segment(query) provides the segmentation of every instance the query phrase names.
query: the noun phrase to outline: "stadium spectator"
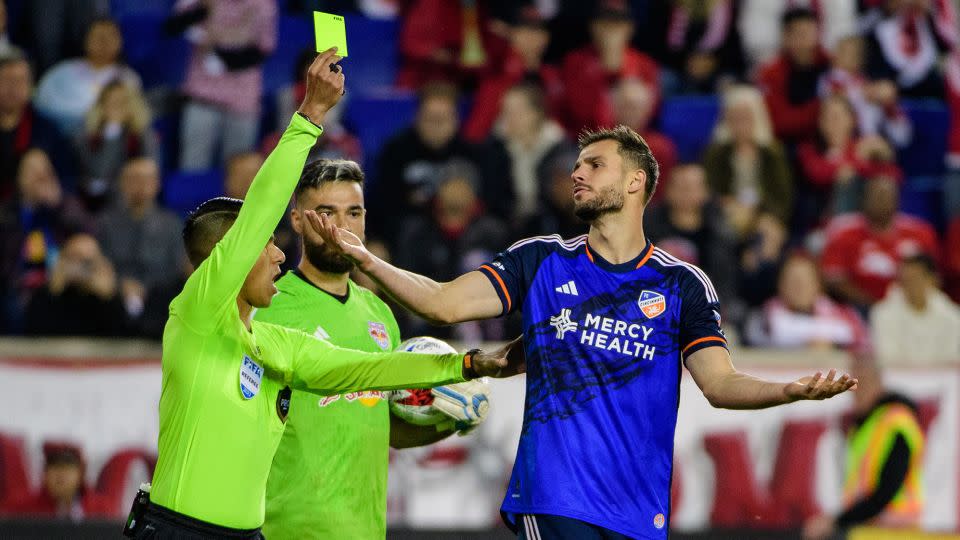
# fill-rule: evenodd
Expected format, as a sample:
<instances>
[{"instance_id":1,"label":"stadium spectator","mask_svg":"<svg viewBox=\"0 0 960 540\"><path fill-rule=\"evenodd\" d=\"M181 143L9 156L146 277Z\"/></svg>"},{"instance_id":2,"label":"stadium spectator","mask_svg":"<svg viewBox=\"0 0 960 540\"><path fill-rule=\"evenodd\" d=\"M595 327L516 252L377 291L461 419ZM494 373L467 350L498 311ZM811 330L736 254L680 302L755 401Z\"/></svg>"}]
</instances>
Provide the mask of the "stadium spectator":
<instances>
[{"instance_id":1,"label":"stadium spectator","mask_svg":"<svg viewBox=\"0 0 960 540\"><path fill-rule=\"evenodd\" d=\"M529 218L519 231L523 237L557 234L564 238L570 238L584 234L586 228L584 223L575 216L571 191L570 166L577 161L578 153L577 148L571 143L557 147L542 160L537 172L539 185L540 201L537 207L537 213Z\"/></svg>"},{"instance_id":2,"label":"stadium spectator","mask_svg":"<svg viewBox=\"0 0 960 540\"><path fill-rule=\"evenodd\" d=\"M923 458L926 438L920 424L917 404L905 396L888 390L884 386L881 370L871 360L859 359L852 363L850 375L858 379L858 389L853 394L853 423L848 434L847 465L843 495L843 510L836 516L825 515L815 516L806 521L803 531L803 540L827 540L835 537L838 530L844 531L856 525L869 525L886 529L914 530L919 528L924 509L923 482Z\"/></svg>"},{"instance_id":3,"label":"stadium spectator","mask_svg":"<svg viewBox=\"0 0 960 540\"><path fill-rule=\"evenodd\" d=\"M34 102L37 109L53 119L65 136L72 136L82 129L84 117L95 103L103 88L112 81L118 80L137 89L142 85L139 75L122 62L122 36L116 21L102 17L91 24L86 34L83 57L59 62L44 73L38 84Z\"/></svg>"},{"instance_id":4,"label":"stadium spectator","mask_svg":"<svg viewBox=\"0 0 960 540\"><path fill-rule=\"evenodd\" d=\"M960 216L956 216L950 221L946 235L945 250L945 260L946 290L951 297L955 302L960 303L960 249L956 248L960 245Z\"/></svg>"},{"instance_id":5,"label":"stadium spectator","mask_svg":"<svg viewBox=\"0 0 960 540\"><path fill-rule=\"evenodd\" d=\"M509 164L506 159L488 160L484 163L479 149L463 140L458 134L459 118L457 107L458 95L456 88L448 83L430 83L419 91L416 118L413 125L402 131L386 142L378 158L376 170L379 177L370 193L368 226L373 233L387 240L389 246L395 241L401 218L412 214L429 215L429 203L434 197L439 180L438 171L450 160L456 158L471 161L481 169L480 196L489 209L498 215L508 215L512 200Z\"/></svg>"},{"instance_id":6,"label":"stadium spectator","mask_svg":"<svg viewBox=\"0 0 960 540\"><path fill-rule=\"evenodd\" d=\"M20 160L30 148L38 147L55 157L63 154L64 144L54 124L30 105L30 97L34 86L30 65L21 51L14 49L11 53L0 57L0 203L8 202L13 199Z\"/></svg>"},{"instance_id":7,"label":"stadium spectator","mask_svg":"<svg viewBox=\"0 0 960 540\"><path fill-rule=\"evenodd\" d=\"M158 159L159 153L157 136L151 127L151 114L139 89L115 79L103 87L95 103L86 116L83 130L75 137L74 144L77 151L80 176L79 191L90 209L98 209L116 197L119 171L129 159L143 156Z\"/></svg>"},{"instance_id":8,"label":"stadium spectator","mask_svg":"<svg viewBox=\"0 0 960 540\"><path fill-rule=\"evenodd\" d=\"M903 96L910 97L943 97L943 79L939 72L940 55L958 45L956 10L953 2L918 0L886 0L882 6L878 6L868 18L871 27L867 35L867 71L871 78L894 80Z\"/></svg>"},{"instance_id":9,"label":"stadium spectator","mask_svg":"<svg viewBox=\"0 0 960 540\"><path fill-rule=\"evenodd\" d=\"M800 8L794 8L785 12L782 19L782 42L780 54L760 68L757 78L758 84L765 97L772 121L775 134L784 142L791 143L810 138L815 135L818 109L817 86L821 75L829 69L829 60L818 44L818 21L814 12Z\"/></svg>"},{"instance_id":10,"label":"stadium spectator","mask_svg":"<svg viewBox=\"0 0 960 540\"><path fill-rule=\"evenodd\" d=\"M788 233L786 225L768 213L762 213L757 215L750 229L749 236L741 241L739 254L740 260L739 275L740 273L739 296L749 306L759 306L775 295L777 290L778 274L785 256L784 248L788 239Z\"/></svg>"},{"instance_id":11,"label":"stadium spectator","mask_svg":"<svg viewBox=\"0 0 960 540\"><path fill-rule=\"evenodd\" d=\"M905 257L924 252L936 261L941 260L937 234L929 224L917 218L898 212L899 188L896 179L882 176L865 181L861 213L836 216L828 225L821 263L828 291L837 298L864 309L883 298L889 285L894 281L900 261Z\"/></svg>"},{"instance_id":12,"label":"stadium spectator","mask_svg":"<svg viewBox=\"0 0 960 540\"><path fill-rule=\"evenodd\" d=\"M186 170L205 170L223 163L229 156L253 149L257 143L262 85L262 64L275 48L277 36L277 3L271 0L179 0L174 9L174 14L165 24L169 33L185 33L193 45L182 91L187 98L181 121L180 167ZM215 149L221 147L221 159L216 158Z\"/></svg>"},{"instance_id":13,"label":"stadium spectator","mask_svg":"<svg viewBox=\"0 0 960 540\"><path fill-rule=\"evenodd\" d=\"M492 20L488 11L488 3L474 0L410 0L403 11L399 43L401 62L396 85L402 88L417 89L429 82L444 81L460 85L471 85L484 68L500 61L506 48L504 40L493 31Z\"/></svg>"},{"instance_id":14,"label":"stadium spectator","mask_svg":"<svg viewBox=\"0 0 960 540\"><path fill-rule=\"evenodd\" d=\"M960 216L960 49L950 54L943 63L943 67L946 91L946 101L949 114L949 127L947 139L947 152L945 159L947 172L944 181L943 192L945 214L949 218Z\"/></svg>"},{"instance_id":15,"label":"stadium spectator","mask_svg":"<svg viewBox=\"0 0 960 540\"><path fill-rule=\"evenodd\" d=\"M468 141L481 142L489 135L500 110L503 97L510 88L522 82L536 82L544 89L547 109L550 117L560 120L563 112L563 89L559 69L555 66L545 63L543 58L550 39L545 20L535 6L525 5L517 8L508 34L509 46L502 63L483 77L475 93L471 112L464 125L463 134Z\"/></svg>"},{"instance_id":16,"label":"stadium spectator","mask_svg":"<svg viewBox=\"0 0 960 540\"><path fill-rule=\"evenodd\" d=\"M27 49L35 73L42 74L60 60L76 55L76 52L83 49L88 28L99 18L109 16L111 2L104 0L32 0L9 3L13 5L18 4L19 20L14 31L15 42Z\"/></svg>"},{"instance_id":17,"label":"stadium spectator","mask_svg":"<svg viewBox=\"0 0 960 540\"><path fill-rule=\"evenodd\" d=\"M127 311L131 318L135 319L142 313L145 300L152 290L175 279L175 274L170 270L181 267L185 258L181 237L181 222L173 213L157 206L156 200L160 187L159 169L155 161L149 158L133 158L126 163L120 173L120 202L103 215L98 225L98 239L105 255L112 263L119 277L120 288Z\"/></svg>"},{"instance_id":18,"label":"stadium spectator","mask_svg":"<svg viewBox=\"0 0 960 540\"><path fill-rule=\"evenodd\" d=\"M430 216L411 216L402 225L397 247L393 253L394 261L415 272L439 276L444 279L450 279L469 269L476 267L476 260L483 261L495 254L509 238L509 229L501 220L486 213L478 196L478 189L480 178L477 168L468 162L453 160L439 172L439 181ZM424 321L411 317L404 321L406 328L405 335L418 335L425 332L438 337L450 337L437 334L438 329L427 325ZM484 339L501 339L505 336L485 334ZM483 321L495 327L501 326L495 321Z\"/></svg>"},{"instance_id":19,"label":"stadium spectator","mask_svg":"<svg viewBox=\"0 0 960 540\"><path fill-rule=\"evenodd\" d=\"M676 81L671 91L678 94L712 94L731 82L742 79L744 74L744 58L740 35L736 23L738 16L738 3L733 0L673 0L669 9L669 19L666 23L666 33L663 45L665 49L664 60Z\"/></svg>"},{"instance_id":20,"label":"stadium spectator","mask_svg":"<svg viewBox=\"0 0 960 540\"><path fill-rule=\"evenodd\" d=\"M660 103L659 88L660 71L656 62L649 56L630 46L635 26L629 4L624 0L600 0L590 22L591 44L568 53L563 60L561 68L561 77L564 87L570 90L564 93L566 105L563 117L570 132L577 133L584 128L594 128L613 125L613 108L609 98L609 90L619 81L625 78L634 77L642 79L654 90L653 103Z\"/></svg>"},{"instance_id":21,"label":"stadium spectator","mask_svg":"<svg viewBox=\"0 0 960 540\"><path fill-rule=\"evenodd\" d=\"M46 284L48 268L52 266L62 242L71 234L89 226L88 219L79 201L64 192L57 176L45 152L39 149L32 149L26 153L20 163L18 182L17 199L0 206L0 255L3 259L0 263L0 321L7 330L20 330L23 309L32 293Z\"/></svg>"},{"instance_id":22,"label":"stadium spectator","mask_svg":"<svg viewBox=\"0 0 960 540\"><path fill-rule=\"evenodd\" d=\"M792 211L793 187L788 164L782 147L774 137L763 98L755 88L747 86L730 87L724 94L721 117L714 130L711 143L705 151L704 164L711 189L721 200L722 206L739 239L748 235L758 213L768 212L782 223L788 223Z\"/></svg>"},{"instance_id":23,"label":"stadium spectator","mask_svg":"<svg viewBox=\"0 0 960 540\"><path fill-rule=\"evenodd\" d=\"M565 142L565 134L561 126L547 116L545 95L542 88L532 83L523 83L510 89L503 97L497 129L493 144L500 146L509 158L511 169L512 189L514 200L509 216L513 224L519 224L536 213L540 197L537 170L544 158Z\"/></svg>"},{"instance_id":24,"label":"stadium spectator","mask_svg":"<svg viewBox=\"0 0 960 540\"><path fill-rule=\"evenodd\" d=\"M921 254L903 259L899 269L897 283L889 288L885 298L872 307L870 315L871 330L874 337L878 361L885 363L897 363L960 362L960 308L938 288L937 268L929 256Z\"/></svg>"},{"instance_id":25,"label":"stadium spectator","mask_svg":"<svg viewBox=\"0 0 960 540\"><path fill-rule=\"evenodd\" d=\"M37 518L56 518L79 522L89 519L113 518L111 502L85 484L85 463L79 448L72 444L59 442L48 442L43 445L44 464L41 488L9 506L8 513L15 516Z\"/></svg>"},{"instance_id":26,"label":"stadium spectator","mask_svg":"<svg viewBox=\"0 0 960 540\"><path fill-rule=\"evenodd\" d=\"M770 22L781 19L790 9L803 8L810 11L818 23L819 45L824 50L831 51L840 39L857 31L858 27L857 0L742 0L737 24L741 33L745 52L750 67L759 66L769 61L776 52L782 38L782 28Z\"/></svg>"},{"instance_id":27,"label":"stadium spectator","mask_svg":"<svg viewBox=\"0 0 960 540\"><path fill-rule=\"evenodd\" d=\"M655 111L657 90L641 79L635 78L627 78L622 80L614 86L612 96L612 104L615 124L623 124L633 129L641 135L647 143L659 164L662 178L669 179L671 169L676 165L678 158L676 146L667 136L656 130L650 125ZM658 193L655 191L653 201L659 200Z\"/></svg>"},{"instance_id":28,"label":"stadium spectator","mask_svg":"<svg viewBox=\"0 0 960 540\"><path fill-rule=\"evenodd\" d=\"M51 273L46 287L36 290L27 305L25 315L25 333L29 335L68 336L122 336L128 334L129 322L121 295L117 292L118 286L115 271L109 260L103 256L95 237L81 233L72 236L66 240Z\"/></svg>"},{"instance_id":29,"label":"stadium spectator","mask_svg":"<svg viewBox=\"0 0 960 540\"><path fill-rule=\"evenodd\" d=\"M752 315L747 325L746 337L748 342L754 346L790 348L864 350L868 346L869 340L866 326L855 309L833 301L824 293L816 261L807 255L796 253L787 257L780 271L777 296L767 301L762 309Z\"/></svg>"},{"instance_id":30,"label":"stadium spectator","mask_svg":"<svg viewBox=\"0 0 960 540\"><path fill-rule=\"evenodd\" d=\"M13 49L13 46L10 40L10 34L8 28L8 21L6 5L5 1L0 0L0 56L4 56L10 54Z\"/></svg>"},{"instance_id":31,"label":"stadium spectator","mask_svg":"<svg viewBox=\"0 0 960 540\"><path fill-rule=\"evenodd\" d=\"M651 242L683 261L699 266L710 276L718 295L723 301L726 312L736 311L737 299L737 279L736 240L721 210L714 205L706 181L706 173L700 164L683 164L675 167L664 185L665 196L662 203L652 206L645 217L645 230ZM728 314L727 319L737 320Z\"/></svg>"},{"instance_id":32,"label":"stadium spectator","mask_svg":"<svg viewBox=\"0 0 960 540\"><path fill-rule=\"evenodd\" d=\"M342 115L349 97L345 96L325 115L324 136L319 138L308 158L308 163L318 159L344 159L360 162L363 156L360 140L346 129L341 120ZM276 94L276 115L277 123L274 131L265 137L260 146L260 152L265 155L272 151L286 127L290 117L296 112L298 105L302 102L306 88L305 81L307 70L317 54L312 46L301 52L296 65L293 84L279 89Z\"/></svg>"},{"instance_id":33,"label":"stadium spectator","mask_svg":"<svg viewBox=\"0 0 960 540\"><path fill-rule=\"evenodd\" d=\"M225 169L224 186L224 194L228 197L239 199L244 199L248 189L264 161L263 155L255 151L250 151L234 155L228 158Z\"/></svg>"},{"instance_id":34,"label":"stadium spectator","mask_svg":"<svg viewBox=\"0 0 960 540\"><path fill-rule=\"evenodd\" d=\"M822 218L828 215L852 212L858 209L863 180L881 175L899 178L903 175L896 164L894 151L880 135L857 137L856 113L850 101L842 95L831 95L823 99L819 112L818 131L815 141L803 143L797 148L797 157L806 183L802 185L804 194L813 201L813 208L810 213Z\"/></svg>"},{"instance_id":35,"label":"stadium spectator","mask_svg":"<svg viewBox=\"0 0 960 540\"><path fill-rule=\"evenodd\" d=\"M833 50L830 70L820 77L818 95L822 99L828 96L838 94L847 97L856 114L858 131L861 136L881 135L898 148L906 147L912 141L912 123L898 101L898 89L895 83L889 79L872 80L867 78L864 72L864 41L860 36L850 35L839 40Z\"/></svg>"}]
</instances>

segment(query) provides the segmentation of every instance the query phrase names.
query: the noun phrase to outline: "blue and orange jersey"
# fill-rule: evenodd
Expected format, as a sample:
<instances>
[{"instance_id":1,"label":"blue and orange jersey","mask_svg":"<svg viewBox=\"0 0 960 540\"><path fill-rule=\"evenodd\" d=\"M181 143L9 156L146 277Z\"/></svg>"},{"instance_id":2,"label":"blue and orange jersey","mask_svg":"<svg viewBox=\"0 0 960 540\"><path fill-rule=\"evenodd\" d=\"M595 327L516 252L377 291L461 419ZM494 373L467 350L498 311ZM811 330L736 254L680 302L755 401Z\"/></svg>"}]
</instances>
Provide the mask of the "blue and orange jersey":
<instances>
[{"instance_id":1,"label":"blue and orange jersey","mask_svg":"<svg viewBox=\"0 0 960 540\"><path fill-rule=\"evenodd\" d=\"M624 264L610 264L590 249L586 235L567 240L555 235L521 240L478 269L488 277L501 298L504 314L521 309L527 362L527 389L522 433L512 474L501 510L507 522L514 525L517 514L554 514L578 519L636 538L665 539L668 533L674 433L677 416L682 361L701 348L727 345L720 325L720 302L708 277L699 268L679 260L648 243L637 258Z\"/></svg>"}]
</instances>

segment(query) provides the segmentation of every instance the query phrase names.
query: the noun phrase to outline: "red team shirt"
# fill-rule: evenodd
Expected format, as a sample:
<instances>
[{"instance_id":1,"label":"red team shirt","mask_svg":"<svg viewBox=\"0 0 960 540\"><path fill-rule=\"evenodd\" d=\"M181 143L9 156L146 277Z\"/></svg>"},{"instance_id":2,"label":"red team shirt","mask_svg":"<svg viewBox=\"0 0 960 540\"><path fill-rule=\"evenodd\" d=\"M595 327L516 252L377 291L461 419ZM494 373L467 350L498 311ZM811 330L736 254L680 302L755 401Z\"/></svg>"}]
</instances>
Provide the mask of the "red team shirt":
<instances>
[{"instance_id":1,"label":"red team shirt","mask_svg":"<svg viewBox=\"0 0 960 540\"><path fill-rule=\"evenodd\" d=\"M821 265L826 278L848 278L855 282L875 301L883 298L890 283L895 280L900 262L903 258L920 253L926 253L939 262L940 250L936 234L932 227L922 220L899 213L887 231L873 230L862 215L840 216L831 223L827 232L827 242L823 252Z\"/></svg>"}]
</instances>

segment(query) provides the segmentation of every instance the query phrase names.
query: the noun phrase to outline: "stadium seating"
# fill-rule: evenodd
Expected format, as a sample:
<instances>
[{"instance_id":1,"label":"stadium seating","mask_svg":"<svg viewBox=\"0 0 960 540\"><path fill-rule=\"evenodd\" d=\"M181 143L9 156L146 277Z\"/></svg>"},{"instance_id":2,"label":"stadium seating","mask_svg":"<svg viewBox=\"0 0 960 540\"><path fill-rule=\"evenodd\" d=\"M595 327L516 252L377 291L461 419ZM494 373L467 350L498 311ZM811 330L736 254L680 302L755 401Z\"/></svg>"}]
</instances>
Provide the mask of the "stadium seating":
<instances>
[{"instance_id":1,"label":"stadium seating","mask_svg":"<svg viewBox=\"0 0 960 540\"><path fill-rule=\"evenodd\" d=\"M149 89L160 86L173 87L179 86L185 75L190 49L189 43L181 37L171 37L164 35L162 25L167 15L162 12L145 11L135 13L131 12L119 17L118 20L124 41L124 53L128 64L140 74L145 88Z\"/></svg>"},{"instance_id":2,"label":"stadium seating","mask_svg":"<svg viewBox=\"0 0 960 540\"><path fill-rule=\"evenodd\" d=\"M208 199L221 195L223 190L223 172L217 168L205 171L193 172L174 172L166 176L163 183L162 196L164 205L182 217L186 216L201 203Z\"/></svg>"}]
</instances>

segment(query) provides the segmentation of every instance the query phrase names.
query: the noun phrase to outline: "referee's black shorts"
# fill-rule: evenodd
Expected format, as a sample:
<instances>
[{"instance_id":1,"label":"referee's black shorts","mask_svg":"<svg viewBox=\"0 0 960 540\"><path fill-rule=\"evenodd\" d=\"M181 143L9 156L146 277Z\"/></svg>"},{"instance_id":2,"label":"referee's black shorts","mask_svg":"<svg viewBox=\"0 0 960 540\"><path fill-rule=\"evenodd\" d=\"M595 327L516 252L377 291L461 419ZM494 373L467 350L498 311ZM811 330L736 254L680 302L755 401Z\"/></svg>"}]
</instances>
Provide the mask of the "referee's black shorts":
<instances>
[{"instance_id":1,"label":"referee's black shorts","mask_svg":"<svg viewBox=\"0 0 960 540\"><path fill-rule=\"evenodd\" d=\"M223 527L207 523L173 511L158 505L150 503L141 519L141 523L132 538L139 540L202 540L225 539L250 540L264 540L259 528L255 529L235 529Z\"/></svg>"}]
</instances>

